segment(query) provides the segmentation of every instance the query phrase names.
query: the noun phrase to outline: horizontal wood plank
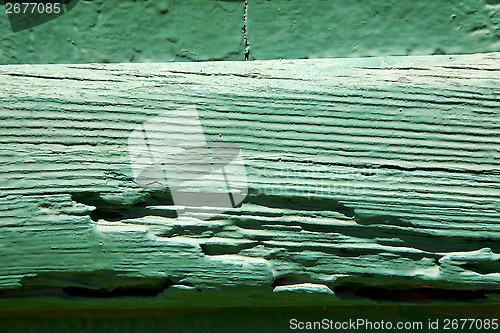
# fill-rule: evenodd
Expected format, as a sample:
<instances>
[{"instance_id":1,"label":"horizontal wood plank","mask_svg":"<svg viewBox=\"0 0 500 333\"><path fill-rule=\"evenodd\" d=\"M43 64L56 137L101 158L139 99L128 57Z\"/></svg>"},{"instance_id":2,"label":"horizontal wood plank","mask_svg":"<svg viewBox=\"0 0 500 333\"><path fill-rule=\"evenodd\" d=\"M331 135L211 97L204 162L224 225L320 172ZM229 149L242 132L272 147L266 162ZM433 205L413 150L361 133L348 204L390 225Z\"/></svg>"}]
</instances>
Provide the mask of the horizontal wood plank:
<instances>
[{"instance_id":1,"label":"horizontal wood plank","mask_svg":"<svg viewBox=\"0 0 500 333\"><path fill-rule=\"evenodd\" d=\"M10 65L0 67L0 170L0 285L5 297L48 289L76 297L87 293L105 297L149 293L166 298L174 291L184 293L235 288L245 295L299 295L282 299L275 304L302 302L300 295L317 294L319 302L346 302L352 298L381 300L381 289L388 300L399 299L401 289L427 299L486 299L498 303L491 291L500 291L500 182L499 53L491 54L340 59L207 63L54 65ZM181 115L185 106L197 108L207 141L236 143L242 150L249 191L242 205L205 220L202 209L183 219L171 217L175 208L167 191L141 188L133 176L127 141L134 128L162 114ZM129 292L105 294L118 285Z\"/></svg>"}]
</instances>

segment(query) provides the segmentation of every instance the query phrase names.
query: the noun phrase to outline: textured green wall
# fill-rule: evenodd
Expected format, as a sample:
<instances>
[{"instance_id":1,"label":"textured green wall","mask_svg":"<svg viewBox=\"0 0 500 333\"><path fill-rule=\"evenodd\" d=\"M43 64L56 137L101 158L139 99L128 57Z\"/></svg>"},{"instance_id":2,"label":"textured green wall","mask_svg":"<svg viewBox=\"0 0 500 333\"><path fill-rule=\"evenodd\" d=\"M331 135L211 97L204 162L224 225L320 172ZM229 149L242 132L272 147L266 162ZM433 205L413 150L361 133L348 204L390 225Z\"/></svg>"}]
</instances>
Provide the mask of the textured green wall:
<instances>
[{"instance_id":1,"label":"textured green wall","mask_svg":"<svg viewBox=\"0 0 500 333\"><path fill-rule=\"evenodd\" d=\"M131 0L85 1L81 0L72 11L48 23L22 32L12 33L3 6L0 15L0 64L35 63L141 62L232 60L255 59L345 57L399 55L455 54L500 51L499 0L431 0L409 1L364 0L360 1L338 0L166 0L135 1ZM246 45L250 51L245 55Z\"/></svg>"},{"instance_id":2,"label":"textured green wall","mask_svg":"<svg viewBox=\"0 0 500 333\"><path fill-rule=\"evenodd\" d=\"M249 0L248 13L248 39L250 47L250 59L349 57L400 55L454 54L498 51L500 47L499 13L500 1L496 0L421 0L417 1L403 0L365 0L361 1L343 0L328 1L324 0Z\"/></svg>"},{"instance_id":3,"label":"textured green wall","mask_svg":"<svg viewBox=\"0 0 500 333\"><path fill-rule=\"evenodd\" d=\"M242 34L244 10L244 2L211 1L203 0L156 0L152 1L112 0L98 0L96 1L80 1L75 8L63 16L32 29L12 34L4 7L0 7L0 64L35 63L75 63L98 62L150 62L216 60L244 60L244 44Z\"/></svg>"},{"instance_id":4,"label":"textured green wall","mask_svg":"<svg viewBox=\"0 0 500 333\"><path fill-rule=\"evenodd\" d=\"M170 0L138 1L98 0L80 2L71 12L46 24L17 33L12 33L5 13L0 13L0 64L35 63L139 62L226 60L245 60L245 45L250 59L345 57L398 55L454 54L499 51L500 47L499 13L500 0L423 0L419 1L401 0L397 1L375 0L352 1L298 0Z\"/></svg>"}]
</instances>

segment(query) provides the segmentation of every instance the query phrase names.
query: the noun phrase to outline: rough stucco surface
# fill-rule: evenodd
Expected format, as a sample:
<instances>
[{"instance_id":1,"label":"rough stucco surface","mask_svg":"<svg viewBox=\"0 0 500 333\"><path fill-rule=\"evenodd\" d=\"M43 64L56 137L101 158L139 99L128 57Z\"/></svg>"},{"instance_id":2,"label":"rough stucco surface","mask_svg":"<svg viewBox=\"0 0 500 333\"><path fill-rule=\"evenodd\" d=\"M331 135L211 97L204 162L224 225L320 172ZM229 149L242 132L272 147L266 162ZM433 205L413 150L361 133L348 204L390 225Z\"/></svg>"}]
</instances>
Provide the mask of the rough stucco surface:
<instances>
[{"instance_id":1,"label":"rough stucco surface","mask_svg":"<svg viewBox=\"0 0 500 333\"><path fill-rule=\"evenodd\" d=\"M0 21L0 64L37 63L140 62L221 60L244 60L244 46L242 32L244 9L244 2L230 2L197 0L119 1L115 0L107 1L81 1L68 13L52 21L34 28L16 33L12 33L5 11L5 7L1 6Z\"/></svg>"},{"instance_id":2,"label":"rough stucco surface","mask_svg":"<svg viewBox=\"0 0 500 333\"><path fill-rule=\"evenodd\" d=\"M207 0L99 1L81 1L68 13L50 22L22 32L12 33L3 6L0 15L0 64L46 63L134 62L196 61L209 60L244 60L247 47L249 59L263 60L268 59L341 57L448 54L488 52L500 50L499 10L500 5L498 0L402 1L370 0L356 1L342 0L338 1L262 0L235 1Z\"/></svg>"},{"instance_id":3,"label":"rough stucco surface","mask_svg":"<svg viewBox=\"0 0 500 333\"><path fill-rule=\"evenodd\" d=\"M247 22L248 40L250 47L250 59L346 57L398 55L453 54L497 51L500 47L499 38L499 0L403 1L369 0L359 1L342 0L338 1L310 0L306 7L301 0L249 0Z\"/></svg>"}]
</instances>

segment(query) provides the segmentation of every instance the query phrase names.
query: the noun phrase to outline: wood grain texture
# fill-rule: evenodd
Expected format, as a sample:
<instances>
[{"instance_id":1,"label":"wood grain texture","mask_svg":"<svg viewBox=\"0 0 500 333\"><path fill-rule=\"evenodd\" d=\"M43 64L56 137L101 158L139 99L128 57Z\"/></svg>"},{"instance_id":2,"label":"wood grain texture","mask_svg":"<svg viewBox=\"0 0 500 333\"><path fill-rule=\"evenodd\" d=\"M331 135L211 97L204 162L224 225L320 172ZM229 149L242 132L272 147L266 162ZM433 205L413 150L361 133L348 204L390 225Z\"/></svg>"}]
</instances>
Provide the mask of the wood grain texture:
<instances>
[{"instance_id":1,"label":"wood grain texture","mask_svg":"<svg viewBox=\"0 0 500 333\"><path fill-rule=\"evenodd\" d=\"M153 296L154 302L170 301L171 306L192 306L192 299L212 307L218 290L225 290L231 305L335 304L367 300L407 301L432 300L479 300L499 304L495 295L500 289L500 182L499 53L469 55L208 63L52 65L10 65L0 67L1 132L0 137L0 285L4 301L19 294L106 297L111 307L133 305L136 301L114 303L114 296ZM250 193L241 206L204 221L196 214L184 219L172 218L173 205L167 191L142 189L133 179L126 139L135 127L163 113L176 114L186 104L197 108L207 140L237 143L243 151Z\"/></svg>"}]
</instances>

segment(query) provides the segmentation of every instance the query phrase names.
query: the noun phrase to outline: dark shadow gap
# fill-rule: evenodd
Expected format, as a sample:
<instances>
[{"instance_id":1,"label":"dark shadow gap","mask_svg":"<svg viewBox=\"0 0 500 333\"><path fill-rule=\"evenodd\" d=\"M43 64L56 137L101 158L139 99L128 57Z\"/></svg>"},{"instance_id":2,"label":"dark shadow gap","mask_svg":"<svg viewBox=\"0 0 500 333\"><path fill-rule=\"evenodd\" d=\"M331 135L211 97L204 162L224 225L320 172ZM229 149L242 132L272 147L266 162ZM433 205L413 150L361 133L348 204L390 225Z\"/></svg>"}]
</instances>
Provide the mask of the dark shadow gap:
<instances>
[{"instance_id":1,"label":"dark shadow gap","mask_svg":"<svg viewBox=\"0 0 500 333\"><path fill-rule=\"evenodd\" d=\"M351 297L355 296L380 301L403 301L414 302L447 301L466 301L483 300L488 298L484 290L472 290L450 289L431 288L427 287L417 288L405 288L397 289L393 286L389 288L363 286L359 287L355 286L338 286L334 288L335 294L340 297Z\"/></svg>"}]
</instances>

